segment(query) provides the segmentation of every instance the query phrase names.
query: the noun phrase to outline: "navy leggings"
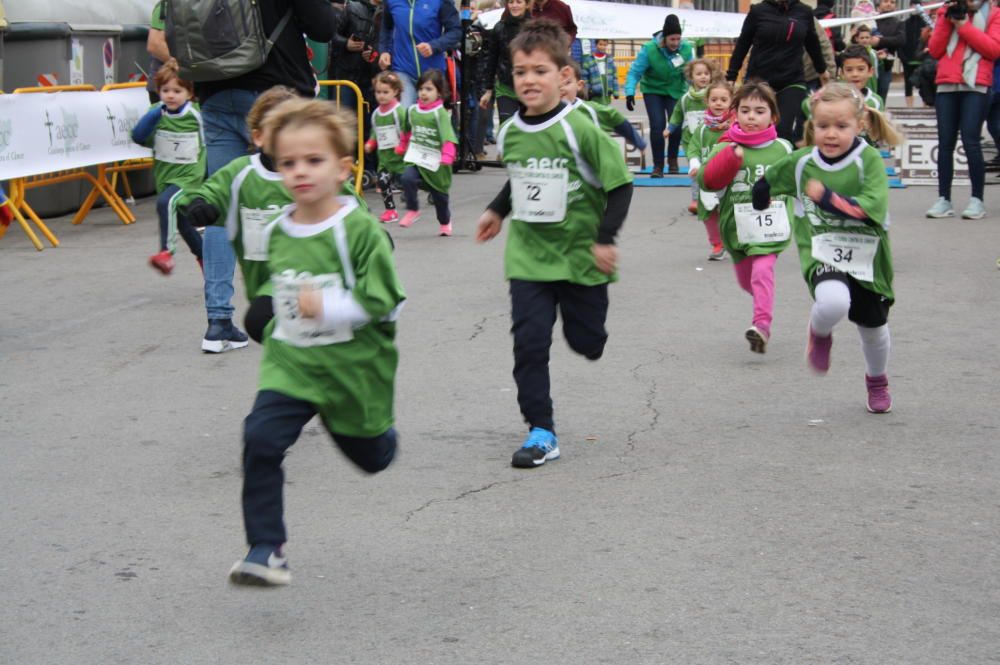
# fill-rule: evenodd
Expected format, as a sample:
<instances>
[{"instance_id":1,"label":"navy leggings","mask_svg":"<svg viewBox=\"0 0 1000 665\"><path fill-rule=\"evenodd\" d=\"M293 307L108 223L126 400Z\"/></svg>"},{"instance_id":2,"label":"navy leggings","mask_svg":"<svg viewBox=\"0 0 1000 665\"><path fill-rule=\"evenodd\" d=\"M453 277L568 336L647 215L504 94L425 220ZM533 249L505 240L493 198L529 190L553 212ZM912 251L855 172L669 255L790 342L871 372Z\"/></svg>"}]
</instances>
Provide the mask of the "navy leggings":
<instances>
[{"instance_id":1,"label":"navy leggings","mask_svg":"<svg viewBox=\"0 0 1000 665\"><path fill-rule=\"evenodd\" d=\"M402 175L402 182L406 207L408 211L419 211L418 189L422 178L416 166L407 166ZM429 187L430 194L434 204L439 224L444 225L450 223L449 195L445 192L441 192ZM438 168L451 168L450 166L442 165Z\"/></svg>"},{"instance_id":2,"label":"navy leggings","mask_svg":"<svg viewBox=\"0 0 1000 665\"><path fill-rule=\"evenodd\" d=\"M170 201L181 189L176 185L169 185L158 195L156 203L160 230L160 251L167 251L169 242L169 231ZM192 226L184 215L176 211L177 230L197 259L202 259L202 238L196 229Z\"/></svg>"}]
</instances>

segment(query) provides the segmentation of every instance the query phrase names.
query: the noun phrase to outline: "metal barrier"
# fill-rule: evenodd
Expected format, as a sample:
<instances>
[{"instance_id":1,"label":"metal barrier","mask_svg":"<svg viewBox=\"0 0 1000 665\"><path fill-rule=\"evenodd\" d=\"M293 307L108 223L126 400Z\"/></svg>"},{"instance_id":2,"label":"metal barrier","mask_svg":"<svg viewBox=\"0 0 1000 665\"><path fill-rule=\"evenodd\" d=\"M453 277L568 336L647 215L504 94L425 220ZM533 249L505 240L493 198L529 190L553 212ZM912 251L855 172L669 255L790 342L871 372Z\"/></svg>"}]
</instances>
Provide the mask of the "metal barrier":
<instances>
[{"instance_id":1,"label":"metal barrier","mask_svg":"<svg viewBox=\"0 0 1000 665\"><path fill-rule=\"evenodd\" d=\"M355 189L360 196L362 188L365 137L363 136L364 126L365 103L361 90L355 83L345 80L320 80L317 84L321 87L330 87L335 88L336 99L332 101L340 107L340 87L347 87L353 90L356 98L356 114L358 138L357 145L357 159L353 168L355 175Z\"/></svg>"}]
</instances>

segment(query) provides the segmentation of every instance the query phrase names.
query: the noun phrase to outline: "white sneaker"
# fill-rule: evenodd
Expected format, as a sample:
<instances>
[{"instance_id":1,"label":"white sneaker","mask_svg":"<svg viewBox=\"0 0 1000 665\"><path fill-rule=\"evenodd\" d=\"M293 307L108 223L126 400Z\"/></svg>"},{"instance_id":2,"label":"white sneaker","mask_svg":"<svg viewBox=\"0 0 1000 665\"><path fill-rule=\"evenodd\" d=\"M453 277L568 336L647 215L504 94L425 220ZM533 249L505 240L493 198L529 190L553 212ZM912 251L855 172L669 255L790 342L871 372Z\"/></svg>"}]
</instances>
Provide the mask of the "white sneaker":
<instances>
[{"instance_id":1,"label":"white sneaker","mask_svg":"<svg viewBox=\"0 0 1000 665\"><path fill-rule=\"evenodd\" d=\"M962 218L972 220L981 219L986 216L986 212L983 201L977 197L972 197L966 209L962 213Z\"/></svg>"},{"instance_id":2,"label":"white sneaker","mask_svg":"<svg viewBox=\"0 0 1000 665\"><path fill-rule=\"evenodd\" d=\"M926 217L931 218L939 218L954 217L954 210L951 203L945 197L940 197L926 212Z\"/></svg>"}]
</instances>

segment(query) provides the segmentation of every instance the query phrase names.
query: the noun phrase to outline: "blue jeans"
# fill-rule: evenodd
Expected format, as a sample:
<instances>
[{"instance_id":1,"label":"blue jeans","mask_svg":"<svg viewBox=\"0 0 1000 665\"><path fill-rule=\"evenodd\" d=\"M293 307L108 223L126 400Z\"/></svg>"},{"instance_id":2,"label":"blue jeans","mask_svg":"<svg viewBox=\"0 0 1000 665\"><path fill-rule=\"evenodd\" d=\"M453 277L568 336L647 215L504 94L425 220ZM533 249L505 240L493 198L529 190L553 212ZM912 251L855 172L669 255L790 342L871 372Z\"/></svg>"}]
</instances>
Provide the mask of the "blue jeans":
<instances>
[{"instance_id":1,"label":"blue jeans","mask_svg":"<svg viewBox=\"0 0 1000 665\"><path fill-rule=\"evenodd\" d=\"M998 150L1000 150L1000 91L996 90L992 90L990 94L990 101L986 119L987 129Z\"/></svg>"},{"instance_id":2,"label":"blue jeans","mask_svg":"<svg viewBox=\"0 0 1000 665\"><path fill-rule=\"evenodd\" d=\"M212 174L237 158L249 153L251 143L246 118L259 93L242 90L228 90L217 93L204 102L201 107L206 142L208 175ZM205 284L205 300L208 319L231 319L234 311L231 301L234 293L233 282L236 260L235 254L228 240L224 226L210 226L205 229L203 241L203 253Z\"/></svg>"},{"instance_id":3,"label":"blue jeans","mask_svg":"<svg viewBox=\"0 0 1000 665\"><path fill-rule=\"evenodd\" d=\"M654 170L663 171L665 142L663 132L666 128L668 118L672 113L677 100L673 97L648 93L642 93L650 127L650 144L652 152ZM668 149L668 158L675 161L678 156L682 132L678 131L672 133L669 138Z\"/></svg>"},{"instance_id":4,"label":"blue jeans","mask_svg":"<svg viewBox=\"0 0 1000 665\"><path fill-rule=\"evenodd\" d=\"M951 189L954 171L953 156L959 134L961 135L962 145L967 159L973 197L983 199L985 176L985 168L980 137L989 102L989 94L974 92L938 92L935 98L935 103L939 144L937 161L938 169L938 186L939 196L951 201Z\"/></svg>"},{"instance_id":5,"label":"blue jeans","mask_svg":"<svg viewBox=\"0 0 1000 665\"><path fill-rule=\"evenodd\" d=\"M408 108L417 102L417 97L416 80L411 78L406 74L397 70L393 70L399 77L402 84L402 89L400 102L404 109Z\"/></svg>"}]
</instances>

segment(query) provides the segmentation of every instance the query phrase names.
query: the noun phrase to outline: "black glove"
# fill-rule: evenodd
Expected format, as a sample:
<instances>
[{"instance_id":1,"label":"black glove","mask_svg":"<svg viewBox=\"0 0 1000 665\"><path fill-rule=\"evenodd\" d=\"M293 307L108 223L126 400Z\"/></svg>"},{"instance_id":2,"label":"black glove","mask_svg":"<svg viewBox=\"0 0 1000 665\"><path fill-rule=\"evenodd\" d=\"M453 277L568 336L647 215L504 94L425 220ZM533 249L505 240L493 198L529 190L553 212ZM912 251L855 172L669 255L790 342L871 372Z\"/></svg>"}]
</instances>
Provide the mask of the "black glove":
<instances>
[{"instance_id":1,"label":"black glove","mask_svg":"<svg viewBox=\"0 0 1000 665\"><path fill-rule=\"evenodd\" d=\"M213 224L219 218L219 209L200 198L196 198L184 208L184 213L192 225L196 227L205 227Z\"/></svg>"},{"instance_id":2,"label":"black glove","mask_svg":"<svg viewBox=\"0 0 1000 665\"><path fill-rule=\"evenodd\" d=\"M635 107L635 99L633 95L626 95L626 106L628 111L634 111Z\"/></svg>"}]
</instances>

